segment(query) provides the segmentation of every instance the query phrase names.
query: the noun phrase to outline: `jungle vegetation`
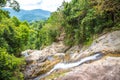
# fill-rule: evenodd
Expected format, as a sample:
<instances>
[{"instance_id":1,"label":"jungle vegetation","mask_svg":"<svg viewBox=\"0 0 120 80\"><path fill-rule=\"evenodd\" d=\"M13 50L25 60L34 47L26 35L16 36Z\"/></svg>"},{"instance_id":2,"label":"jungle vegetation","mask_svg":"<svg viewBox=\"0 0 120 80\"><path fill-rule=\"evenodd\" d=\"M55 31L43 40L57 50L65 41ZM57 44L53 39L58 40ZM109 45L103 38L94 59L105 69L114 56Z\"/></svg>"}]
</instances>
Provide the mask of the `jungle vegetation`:
<instances>
[{"instance_id":1,"label":"jungle vegetation","mask_svg":"<svg viewBox=\"0 0 120 80\"><path fill-rule=\"evenodd\" d=\"M9 4L10 7L17 11L19 11L19 3L16 1L11 2L11 0L1 0L0 3L0 80L21 80L25 79L21 71L21 66L25 64L23 59L20 54L22 50L23 51L27 49L41 49L48 45L52 44L52 42L56 42L59 41L58 36L59 38L62 33L66 33L63 40L65 44L66 45L71 46L76 45L83 44L90 41L91 40L93 40L95 35L99 35L103 33L105 31L115 30L119 30L120 28L120 0L71 0L71 2L63 2L61 6L54 13L53 11L48 19L49 20L41 21L37 21L30 23L26 21L20 21L18 18L9 16L9 12L1 9L7 5L5 4Z\"/></svg>"}]
</instances>

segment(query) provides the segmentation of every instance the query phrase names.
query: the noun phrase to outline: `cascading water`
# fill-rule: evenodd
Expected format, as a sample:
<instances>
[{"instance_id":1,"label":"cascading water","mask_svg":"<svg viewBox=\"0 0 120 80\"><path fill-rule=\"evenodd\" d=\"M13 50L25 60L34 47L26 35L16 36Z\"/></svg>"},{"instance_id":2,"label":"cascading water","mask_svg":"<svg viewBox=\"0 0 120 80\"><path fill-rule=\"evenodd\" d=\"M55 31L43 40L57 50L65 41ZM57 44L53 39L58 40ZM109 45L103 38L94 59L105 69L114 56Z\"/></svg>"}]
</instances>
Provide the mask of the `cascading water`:
<instances>
[{"instance_id":1,"label":"cascading water","mask_svg":"<svg viewBox=\"0 0 120 80\"><path fill-rule=\"evenodd\" d=\"M55 65L53 69L52 69L48 72L45 74L39 76L34 79L35 80L40 80L40 79L45 77L46 76L50 75L54 70L61 69L66 69L78 66L83 63L90 61L101 59L103 56L103 54L99 52L97 52L97 53L91 56L84 58L79 61L72 63L67 63L69 64L63 63L59 63Z\"/></svg>"}]
</instances>

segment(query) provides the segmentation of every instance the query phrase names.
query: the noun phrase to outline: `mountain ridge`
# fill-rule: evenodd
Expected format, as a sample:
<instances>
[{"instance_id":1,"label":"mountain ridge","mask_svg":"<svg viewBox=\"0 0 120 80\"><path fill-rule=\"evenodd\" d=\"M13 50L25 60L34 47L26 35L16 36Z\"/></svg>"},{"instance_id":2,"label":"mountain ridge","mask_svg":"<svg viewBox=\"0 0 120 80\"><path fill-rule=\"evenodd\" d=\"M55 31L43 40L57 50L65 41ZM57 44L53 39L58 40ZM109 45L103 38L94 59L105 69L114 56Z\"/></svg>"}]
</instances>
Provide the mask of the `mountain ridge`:
<instances>
[{"instance_id":1,"label":"mountain ridge","mask_svg":"<svg viewBox=\"0 0 120 80\"><path fill-rule=\"evenodd\" d=\"M49 11L44 10L40 9L26 10L22 9L18 12L17 12L10 8L3 8L3 10L11 12L10 13L11 18L12 17L15 16L22 21L26 21L25 20L29 22L31 22L41 20L45 20L49 17L51 12Z\"/></svg>"}]
</instances>

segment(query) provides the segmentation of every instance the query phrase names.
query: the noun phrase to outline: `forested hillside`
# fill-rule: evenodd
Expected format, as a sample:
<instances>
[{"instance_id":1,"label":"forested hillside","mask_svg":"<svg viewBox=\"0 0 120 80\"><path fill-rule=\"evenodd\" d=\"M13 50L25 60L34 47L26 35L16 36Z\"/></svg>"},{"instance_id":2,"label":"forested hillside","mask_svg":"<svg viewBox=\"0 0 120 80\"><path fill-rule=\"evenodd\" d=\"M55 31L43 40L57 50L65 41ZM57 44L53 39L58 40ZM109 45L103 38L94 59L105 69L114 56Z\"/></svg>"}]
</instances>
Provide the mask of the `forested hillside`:
<instances>
[{"instance_id":1,"label":"forested hillside","mask_svg":"<svg viewBox=\"0 0 120 80\"><path fill-rule=\"evenodd\" d=\"M48 45L54 41L59 41L59 38L61 34L65 34L63 40L66 45L71 45L69 46L87 43L91 41L97 36L104 32L108 32L113 30L117 30L120 29L120 1L118 0L108 0L110 1L102 0L99 1L95 0L73 0L69 3L67 2L63 2L63 4L59 7L57 11L53 12L49 18L46 22L45 24L38 33L39 35L40 40L39 44L43 46ZM40 33L44 33L43 35Z\"/></svg>"},{"instance_id":2,"label":"forested hillside","mask_svg":"<svg viewBox=\"0 0 120 80\"><path fill-rule=\"evenodd\" d=\"M52 13L48 20L42 21L38 21L30 23L29 23L25 21L23 22L18 19L15 17L10 17L9 12L2 10L3 6L4 8L7 3L12 8L17 11L19 11L19 3L15 2L17 1L11 2L11 0L1 0L0 3L0 80L23 80L23 76L21 72L21 67L24 63L24 59L19 57L21 57L20 53L25 50L28 49L41 49L49 45L53 42L57 42L60 41L61 34L65 34L62 36L65 37L61 40L65 42L63 44L71 46L75 45L84 44L89 42L94 39L94 37L101 34L101 33L120 29L120 0L73 0L69 3L67 2L63 2L61 6L58 9L58 10Z\"/></svg>"},{"instance_id":3,"label":"forested hillside","mask_svg":"<svg viewBox=\"0 0 120 80\"><path fill-rule=\"evenodd\" d=\"M43 10L39 9L29 10L24 10L22 9L18 12L17 12L10 8L4 8L2 9L10 12L10 15L11 17L16 16L19 20L23 21L27 20L25 21L32 22L41 20L45 20L50 16L50 12L48 11Z\"/></svg>"},{"instance_id":4,"label":"forested hillside","mask_svg":"<svg viewBox=\"0 0 120 80\"><path fill-rule=\"evenodd\" d=\"M24 59L15 57L15 56L19 56L19 52L23 49L24 44L26 44L26 41L24 41L28 39L27 35L28 36L26 32L28 32L28 26L27 22L20 22L16 17L10 18L9 14L7 14L9 13L0 9L0 80L19 80L17 79L23 80L23 75L20 71L21 69L21 65L24 65L25 64ZM19 6L17 2L16 1L12 3L9 2L9 0L5 1L7 0L1 0L0 3L0 8L5 6L6 4L7 3L11 5L15 10L19 11Z\"/></svg>"},{"instance_id":5,"label":"forested hillside","mask_svg":"<svg viewBox=\"0 0 120 80\"><path fill-rule=\"evenodd\" d=\"M52 13L52 14L49 20L48 18L48 23L49 23L54 26L60 27L63 30L61 31L66 33L65 38L64 40L65 44L72 45L76 44L83 43L92 39L96 34L100 34L105 30L110 30L114 28L119 29L120 27L120 1L118 0L85 0L72 0L70 3L64 2L63 3L58 9L56 12Z\"/></svg>"}]
</instances>

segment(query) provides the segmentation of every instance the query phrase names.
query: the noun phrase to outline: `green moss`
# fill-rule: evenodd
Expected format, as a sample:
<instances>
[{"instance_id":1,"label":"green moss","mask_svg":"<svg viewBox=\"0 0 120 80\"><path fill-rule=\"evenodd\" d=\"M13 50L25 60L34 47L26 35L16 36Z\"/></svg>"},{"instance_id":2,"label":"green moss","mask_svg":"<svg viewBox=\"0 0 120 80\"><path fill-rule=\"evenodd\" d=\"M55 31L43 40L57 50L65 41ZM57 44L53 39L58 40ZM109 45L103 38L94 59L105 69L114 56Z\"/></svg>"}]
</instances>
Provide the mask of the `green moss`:
<instances>
[{"instance_id":1,"label":"green moss","mask_svg":"<svg viewBox=\"0 0 120 80\"><path fill-rule=\"evenodd\" d=\"M50 62L52 61L46 61L42 64L41 65L40 67L39 65L39 69L38 73L33 74L32 76L36 76L44 74L50 71L54 66L56 64L60 62L60 60L59 60L55 59L57 60Z\"/></svg>"},{"instance_id":2,"label":"green moss","mask_svg":"<svg viewBox=\"0 0 120 80\"><path fill-rule=\"evenodd\" d=\"M66 73L70 71L68 70L59 70L52 73L52 74L40 80L55 80L53 79L57 78L61 76L65 76Z\"/></svg>"},{"instance_id":3,"label":"green moss","mask_svg":"<svg viewBox=\"0 0 120 80\"><path fill-rule=\"evenodd\" d=\"M91 38L83 44L87 47L91 45L93 41L93 39Z\"/></svg>"}]
</instances>

